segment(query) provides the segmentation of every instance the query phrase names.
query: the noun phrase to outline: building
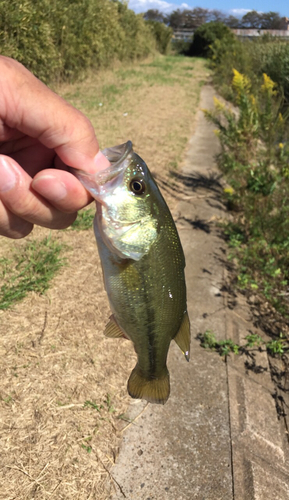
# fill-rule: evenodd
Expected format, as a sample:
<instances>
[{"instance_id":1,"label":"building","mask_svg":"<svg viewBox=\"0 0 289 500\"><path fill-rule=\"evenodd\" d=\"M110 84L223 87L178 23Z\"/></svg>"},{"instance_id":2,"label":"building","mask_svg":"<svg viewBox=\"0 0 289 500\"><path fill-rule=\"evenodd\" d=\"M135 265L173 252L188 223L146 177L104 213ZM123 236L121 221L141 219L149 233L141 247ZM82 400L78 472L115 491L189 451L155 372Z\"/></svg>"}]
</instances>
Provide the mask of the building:
<instances>
[{"instance_id":1,"label":"building","mask_svg":"<svg viewBox=\"0 0 289 500\"><path fill-rule=\"evenodd\" d=\"M190 41L192 40L194 34L194 30L190 29L179 29L174 31L173 38L175 40Z\"/></svg>"},{"instance_id":2,"label":"building","mask_svg":"<svg viewBox=\"0 0 289 500\"><path fill-rule=\"evenodd\" d=\"M278 37L289 40L289 29L285 30L281 30L257 29L232 29L232 32L239 38L246 39L255 37L259 37L263 35L268 34L272 36Z\"/></svg>"},{"instance_id":3,"label":"building","mask_svg":"<svg viewBox=\"0 0 289 500\"><path fill-rule=\"evenodd\" d=\"M238 37L243 39L262 36L262 35L267 34L285 39L285 38L289 40L289 21L288 17L285 17L281 19L282 22L280 28L282 28L277 30L263 29L246 29L248 28L240 29L232 29L232 32Z\"/></svg>"}]
</instances>

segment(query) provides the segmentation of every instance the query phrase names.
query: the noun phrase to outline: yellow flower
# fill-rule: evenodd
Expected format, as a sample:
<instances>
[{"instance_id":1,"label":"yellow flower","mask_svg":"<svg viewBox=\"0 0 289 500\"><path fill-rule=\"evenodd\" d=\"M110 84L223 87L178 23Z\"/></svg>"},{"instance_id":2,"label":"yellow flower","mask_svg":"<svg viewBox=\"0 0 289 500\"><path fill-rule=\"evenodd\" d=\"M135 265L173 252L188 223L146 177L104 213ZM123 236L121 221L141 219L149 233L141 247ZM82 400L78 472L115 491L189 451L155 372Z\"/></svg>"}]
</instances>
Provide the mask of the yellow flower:
<instances>
[{"instance_id":1,"label":"yellow flower","mask_svg":"<svg viewBox=\"0 0 289 500\"><path fill-rule=\"evenodd\" d=\"M284 148L284 144L283 143L279 143L279 148L282 149Z\"/></svg>"},{"instance_id":2,"label":"yellow flower","mask_svg":"<svg viewBox=\"0 0 289 500\"><path fill-rule=\"evenodd\" d=\"M233 79L232 85L234 89L237 93L239 98L243 93L248 94L249 91L251 86L251 83L248 77L245 76L240 73L235 69L233 69L234 76Z\"/></svg>"},{"instance_id":3,"label":"yellow flower","mask_svg":"<svg viewBox=\"0 0 289 500\"><path fill-rule=\"evenodd\" d=\"M261 89L264 93L268 93L268 94L273 96L274 95L277 93L275 90L273 90L276 85L267 74L263 73L263 77L264 83L261 87Z\"/></svg>"},{"instance_id":4,"label":"yellow flower","mask_svg":"<svg viewBox=\"0 0 289 500\"><path fill-rule=\"evenodd\" d=\"M228 187L224 188L224 193L229 195L233 195L234 193L234 189L231 187Z\"/></svg>"},{"instance_id":5,"label":"yellow flower","mask_svg":"<svg viewBox=\"0 0 289 500\"><path fill-rule=\"evenodd\" d=\"M222 103L221 103L219 99L218 100L215 96L213 97L214 103L214 104L216 108L218 111L222 111L225 107L226 106Z\"/></svg>"}]
</instances>

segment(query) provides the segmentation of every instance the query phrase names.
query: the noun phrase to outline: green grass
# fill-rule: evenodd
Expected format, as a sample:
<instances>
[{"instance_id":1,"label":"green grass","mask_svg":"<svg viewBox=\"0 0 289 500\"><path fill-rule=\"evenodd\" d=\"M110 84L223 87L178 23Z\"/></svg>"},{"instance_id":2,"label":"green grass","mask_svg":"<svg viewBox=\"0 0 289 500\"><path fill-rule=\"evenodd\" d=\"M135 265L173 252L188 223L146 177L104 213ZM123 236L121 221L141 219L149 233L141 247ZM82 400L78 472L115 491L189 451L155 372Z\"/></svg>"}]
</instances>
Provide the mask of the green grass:
<instances>
[{"instance_id":1,"label":"green grass","mask_svg":"<svg viewBox=\"0 0 289 500\"><path fill-rule=\"evenodd\" d=\"M181 73L184 78L192 78L193 67L188 65L183 68L184 58L181 56L167 56L165 57L157 57L151 62L141 63L137 71L133 69L119 69L116 73L121 80L131 80L133 77L141 81L145 81L152 85L174 85L175 83L179 83L179 74ZM178 72L176 72L176 67L179 67ZM128 87L123 89L124 90L128 90Z\"/></svg>"},{"instance_id":2,"label":"green grass","mask_svg":"<svg viewBox=\"0 0 289 500\"><path fill-rule=\"evenodd\" d=\"M279 338L266 342L258 334L250 334L245 337L246 344L242 346L236 343L231 339L216 340L215 333L210 330L206 330L203 334L201 332L198 336L200 343L203 348L212 350L218 352L220 356L226 357L231 353L238 354L247 353L255 349L262 349L262 345L267 352L273 356L276 355L281 355L289 351L289 344L282 332L279 334Z\"/></svg>"},{"instance_id":3,"label":"green grass","mask_svg":"<svg viewBox=\"0 0 289 500\"><path fill-rule=\"evenodd\" d=\"M0 289L0 310L8 309L15 303L23 299L31 291L41 294L47 290L50 282L55 274L64 263L64 259L60 256L63 245L49 237L40 240L28 241L22 248L15 251L11 258L4 258L0 259L0 271L3 283Z\"/></svg>"},{"instance_id":4,"label":"green grass","mask_svg":"<svg viewBox=\"0 0 289 500\"><path fill-rule=\"evenodd\" d=\"M93 220L95 215L95 211L91 209L86 209L79 211L76 219L70 227L71 230L81 231L82 230L87 230L91 228L93 224Z\"/></svg>"}]
</instances>

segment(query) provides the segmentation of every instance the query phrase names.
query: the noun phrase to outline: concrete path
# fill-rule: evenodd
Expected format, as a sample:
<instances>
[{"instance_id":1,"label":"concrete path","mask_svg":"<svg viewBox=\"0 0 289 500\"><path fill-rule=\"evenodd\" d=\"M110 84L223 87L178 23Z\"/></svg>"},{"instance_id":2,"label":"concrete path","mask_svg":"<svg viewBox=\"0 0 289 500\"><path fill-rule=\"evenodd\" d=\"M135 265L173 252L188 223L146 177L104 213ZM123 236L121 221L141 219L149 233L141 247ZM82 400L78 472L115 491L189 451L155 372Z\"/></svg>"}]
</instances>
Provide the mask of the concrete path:
<instances>
[{"instance_id":1,"label":"concrete path","mask_svg":"<svg viewBox=\"0 0 289 500\"><path fill-rule=\"evenodd\" d=\"M250 320L250 311L242 296L238 296L233 304L223 289L226 267L226 243L221 239L217 219L227 217L226 211L221 203L219 173L214 162L214 157L218 150L218 142L211 127L205 119L201 110L212 106L213 89L209 86L204 86L202 92L195 133L191 140L185 167L181 176L185 186L186 201L181 201L177 207L179 232L185 252L188 296L188 306L192 329L191 360L188 364L177 347L172 341L168 364L171 376L171 397L165 406L148 405L144 402L132 402L129 413L131 419L139 416L124 433L120 454L110 473L118 484L112 492L111 499L148 500L271 500L289 500L289 480L288 439L282 422L278 421L273 397L274 389L270 374L266 353L258 353L255 360L258 370L253 371L243 357L231 356L225 361L216 353L204 350L196 336L210 328L218 339L231 338L236 342L243 344L245 335L256 330Z\"/></svg>"}]
</instances>

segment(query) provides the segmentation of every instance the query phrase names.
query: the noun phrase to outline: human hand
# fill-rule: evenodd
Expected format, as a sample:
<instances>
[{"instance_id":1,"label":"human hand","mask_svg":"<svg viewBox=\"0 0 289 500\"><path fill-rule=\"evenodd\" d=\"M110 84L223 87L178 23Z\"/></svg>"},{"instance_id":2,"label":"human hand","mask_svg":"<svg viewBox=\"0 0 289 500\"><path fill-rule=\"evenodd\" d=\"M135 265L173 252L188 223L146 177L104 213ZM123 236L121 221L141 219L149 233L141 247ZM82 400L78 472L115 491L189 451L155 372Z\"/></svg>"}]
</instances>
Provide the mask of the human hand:
<instances>
[{"instance_id":1,"label":"human hand","mask_svg":"<svg viewBox=\"0 0 289 500\"><path fill-rule=\"evenodd\" d=\"M77 211L91 201L91 197L78 180L68 170L72 167L93 173L109 166L109 162L100 151L92 125L86 117L49 89L18 62L0 55L0 227L0 234L12 238L20 238L28 235L36 224L53 229L67 228L76 218Z\"/></svg>"}]
</instances>

